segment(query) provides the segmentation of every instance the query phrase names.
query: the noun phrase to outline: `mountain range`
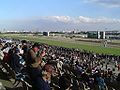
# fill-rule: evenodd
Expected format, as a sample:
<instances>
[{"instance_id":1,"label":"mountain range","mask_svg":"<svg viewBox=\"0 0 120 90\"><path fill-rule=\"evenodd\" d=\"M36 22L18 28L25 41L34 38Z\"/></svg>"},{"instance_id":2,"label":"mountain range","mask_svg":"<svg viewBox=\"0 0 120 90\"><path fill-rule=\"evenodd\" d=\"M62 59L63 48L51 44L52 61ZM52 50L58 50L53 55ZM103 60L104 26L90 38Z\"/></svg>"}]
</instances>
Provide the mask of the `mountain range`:
<instances>
[{"instance_id":1,"label":"mountain range","mask_svg":"<svg viewBox=\"0 0 120 90\"><path fill-rule=\"evenodd\" d=\"M103 31L108 30L106 31L111 30L116 30L120 31L120 20L118 19L112 19L103 17L95 18L81 16L72 18L73 17L67 16L50 16L48 17L43 17L27 19L16 20L12 20L0 21L0 31L4 32L5 31L30 31L34 32L39 31L93 31L98 30Z\"/></svg>"}]
</instances>

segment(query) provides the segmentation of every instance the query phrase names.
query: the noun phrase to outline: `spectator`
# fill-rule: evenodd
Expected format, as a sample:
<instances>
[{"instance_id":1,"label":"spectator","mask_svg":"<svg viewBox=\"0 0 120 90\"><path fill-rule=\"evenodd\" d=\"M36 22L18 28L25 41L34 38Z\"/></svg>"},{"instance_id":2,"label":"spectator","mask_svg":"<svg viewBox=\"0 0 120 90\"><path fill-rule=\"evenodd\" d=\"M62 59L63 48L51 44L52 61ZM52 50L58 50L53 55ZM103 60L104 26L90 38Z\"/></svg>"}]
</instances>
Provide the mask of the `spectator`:
<instances>
[{"instance_id":1,"label":"spectator","mask_svg":"<svg viewBox=\"0 0 120 90\"><path fill-rule=\"evenodd\" d=\"M59 82L60 90L70 90L71 83L71 79L69 75L65 74L61 76L59 80Z\"/></svg>"},{"instance_id":2,"label":"spectator","mask_svg":"<svg viewBox=\"0 0 120 90\"><path fill-rule=\"evenodd\" d=\"M98 83L98 86L99 90L105 90L105 84L104 80L101 76L101 75L96 78L96 79Z\"/></svg>"}]
</instances>

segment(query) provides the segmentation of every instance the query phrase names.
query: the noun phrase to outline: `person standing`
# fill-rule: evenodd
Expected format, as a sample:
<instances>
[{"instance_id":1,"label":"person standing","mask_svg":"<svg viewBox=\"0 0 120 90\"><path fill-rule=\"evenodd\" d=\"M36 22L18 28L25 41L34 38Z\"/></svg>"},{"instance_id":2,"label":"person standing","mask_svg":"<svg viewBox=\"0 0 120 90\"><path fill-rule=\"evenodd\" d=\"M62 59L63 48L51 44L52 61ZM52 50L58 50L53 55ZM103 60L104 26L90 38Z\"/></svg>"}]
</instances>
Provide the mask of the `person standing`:
<instances>
[{"instance_id":1,"label":"person standing","mask_svg":"<svg viewBox=\"0 0 120 90\"><path fill-rule=\"evenodd\" d=\"M52 66L48 65L45 66L43 71L43 68L42 70L41 64L42 60L42 56L40 52L39 51L39 44L38 43L34 43L34 45L28 50L27 55L26 64L28 73L31 79L32 85L33 90L50 90L50 85L49 87L48 81L50 80L52 71Z\"/></svg>"}]
</instances>

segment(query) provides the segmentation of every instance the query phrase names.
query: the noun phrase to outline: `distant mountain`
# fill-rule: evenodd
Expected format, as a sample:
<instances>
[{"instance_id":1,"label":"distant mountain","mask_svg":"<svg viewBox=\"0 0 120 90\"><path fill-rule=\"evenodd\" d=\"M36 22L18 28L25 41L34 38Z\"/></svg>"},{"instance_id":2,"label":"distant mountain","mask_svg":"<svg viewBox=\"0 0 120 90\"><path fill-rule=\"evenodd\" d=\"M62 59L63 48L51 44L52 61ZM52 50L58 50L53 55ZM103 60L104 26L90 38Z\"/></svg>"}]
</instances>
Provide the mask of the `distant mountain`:
<instances>
[{"instance_id":1,"label":"distant mountain","mask_svg":"<svg viewBox=\"0 0 120 90\"><path fill-rule=\"evenodd\" d=\"M41 17L36 19L22 20L16 20L10 21L0 22L0 30L3 31L74 31L72 30L79 31L83 31L104 30L119 30L120 32L120 20L116 19L100 18L93 18L85 17L81 16L77 18L72 18L68 16L52 16L50 17Z\"/></svg>"}]
</instances>

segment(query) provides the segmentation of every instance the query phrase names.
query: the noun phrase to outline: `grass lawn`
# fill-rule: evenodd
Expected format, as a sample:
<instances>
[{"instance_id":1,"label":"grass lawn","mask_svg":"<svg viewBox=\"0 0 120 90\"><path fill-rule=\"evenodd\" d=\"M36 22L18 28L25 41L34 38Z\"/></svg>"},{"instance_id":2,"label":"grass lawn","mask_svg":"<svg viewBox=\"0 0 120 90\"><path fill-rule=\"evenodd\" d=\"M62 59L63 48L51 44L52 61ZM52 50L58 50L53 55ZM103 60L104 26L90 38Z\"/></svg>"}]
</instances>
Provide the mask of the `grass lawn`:
<instances>
[{"instance_id":1,"label":"grass lawn","mask_svg":"<svg viewBox=\"0 0 120 90\"><path fill-rule=\"evenodd\" d=\"M120 48L115 47L113 48L106 47L100 46L98 46L94 45L94 43L90 45L83 43L77 43L67 42L63 40L62 41L60 40L52 40L47 38L39 37L27 36L19 34L20 35L16 34L0 34L0 37L6 37L20 39L25 39L36 42L45 43L51 45L60 46L68 48L77 48L83 50L83 49L89 51L96 52L94 53L98 53L102 54L100 53L109 54L120 55Z\"/></svg>"}]
</instances>

